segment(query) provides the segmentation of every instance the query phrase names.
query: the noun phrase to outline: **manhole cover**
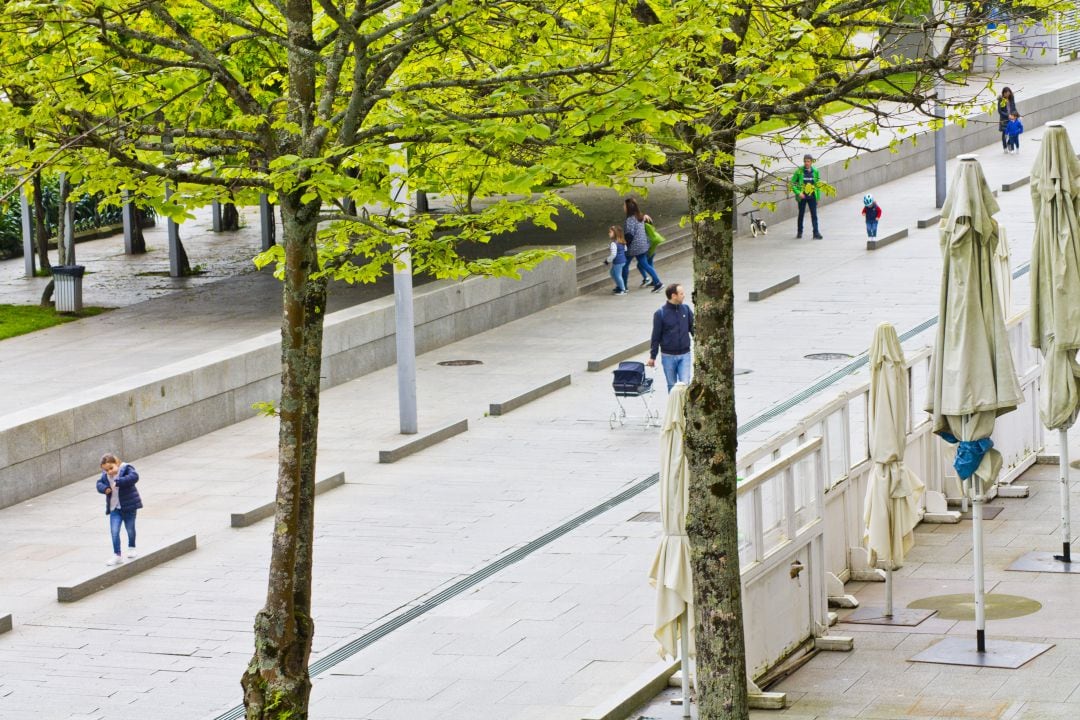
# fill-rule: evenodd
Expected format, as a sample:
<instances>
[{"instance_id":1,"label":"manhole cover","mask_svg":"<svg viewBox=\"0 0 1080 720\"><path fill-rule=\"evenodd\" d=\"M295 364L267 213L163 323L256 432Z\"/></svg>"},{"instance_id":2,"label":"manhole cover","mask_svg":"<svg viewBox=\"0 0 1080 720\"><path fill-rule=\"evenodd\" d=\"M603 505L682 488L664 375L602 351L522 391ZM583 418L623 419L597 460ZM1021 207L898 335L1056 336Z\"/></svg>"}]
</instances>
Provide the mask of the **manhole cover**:
<instances>
[{"instance_id":1,"label":"manhole cover","mask_svg":"<svg viewBox=\"0 0 1080 720\"><path fill-rule=\"evenodd\" d=\"M461 360L450 360L437 362L437 365L444 366L470 366L483 364L482 361L469 359L463 359Z\"/></svg>"},{"instance_id":2,"label":"manhole cover","mask_svg":"<svg viewBox=\"0 0 1080 720\"><path fill-rule=\"evenodd\" d=\"M844 353L834 353L827 352L823 353L812 353L804 356L805 359L829 361L833 361L850 359L854 356Z\"/></svg>"},{"instance_id":3,"label":"manhole cover","mask_svg":"<svg viewBox=\"0 0 1080 720\"><path fill-rule=\"evenodd\" d=\"M737 376L742 375L753 373L751 369L743 368L734 368L733 374Z\"/></svg>"},{"instance_id":4,"label":"manhole cover","mask_svg":"<svg viewBox=\"0 0 1080 720\"><path fill-rule=\"evenodd\" d=\"M646 512L641 512L629 519L630 522L661 522L660 513L653 511L644 511Z\"/></svg>"}]
</instances>

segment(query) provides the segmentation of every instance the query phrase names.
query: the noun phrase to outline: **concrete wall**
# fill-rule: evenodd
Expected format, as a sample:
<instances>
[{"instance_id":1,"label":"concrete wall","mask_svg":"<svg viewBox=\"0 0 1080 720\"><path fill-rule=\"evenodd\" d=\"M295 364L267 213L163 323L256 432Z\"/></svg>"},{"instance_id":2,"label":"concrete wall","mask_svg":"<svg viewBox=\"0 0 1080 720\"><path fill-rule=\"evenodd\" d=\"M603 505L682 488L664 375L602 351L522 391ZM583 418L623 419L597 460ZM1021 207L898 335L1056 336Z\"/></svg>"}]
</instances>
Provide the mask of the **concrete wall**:
<instances>
[{"instance_id":1,"label":"concrete wall","mask_svg":"<svg viewBox=\"0 0 1080 720\"><path fill-rule=\"evenodd\" d=\"M0 431L0 507L7 507L96 473L100 452L114 450L127 459L154 453L253 416L252 402L277 401L280 391L280 335L276 331L100 388L73 401L57 402L6 415ZM552 258L518 280L474 278L459 282L441 281L418 287L414 305L417 352L422 353L523 317L576 296L576 262ZM330 387L395 363L393 297L387 297L331 314L326 318L324 335L323 388ZM563 249L573 255L573 247Z\"/></svg>"},{"instance_id":2,"label":"concrete wall","mask_svg":"<svg viewBox=\"0 0 1080 720\"><path fill-rule=\"evenodd\" d=\"M835 188L835 196L822 196L819 208L842 198L873 192L879 185L899 179L934 165L934 145L932 132L923 132L916 135L917 145L906 139L895 154L885 149L871 153L865 153L848 160L819 166L822 180ZM1033 97L1018 96L1018 106L1028 133L1045 122L1080 112L1080 83ZM970 117L966 127L947 125L947 149L950 157L971 152L1000 140L996 112L978 113ZM777 203L775 212L760 211L758 215L771 224L797 215L797 204L786 188L769 193L760 193L751 198L740 199L738 214L753 208L752 200L762 201L771 200ZM737 215L737 229L739 233L748 232L747 218ZM927 188L928 202L932 204L934 188L931 183ZM780 174L787 180L795 170L793 166ZM809 217L806 221L809 233Z\"/></svg>"}]
</instances>

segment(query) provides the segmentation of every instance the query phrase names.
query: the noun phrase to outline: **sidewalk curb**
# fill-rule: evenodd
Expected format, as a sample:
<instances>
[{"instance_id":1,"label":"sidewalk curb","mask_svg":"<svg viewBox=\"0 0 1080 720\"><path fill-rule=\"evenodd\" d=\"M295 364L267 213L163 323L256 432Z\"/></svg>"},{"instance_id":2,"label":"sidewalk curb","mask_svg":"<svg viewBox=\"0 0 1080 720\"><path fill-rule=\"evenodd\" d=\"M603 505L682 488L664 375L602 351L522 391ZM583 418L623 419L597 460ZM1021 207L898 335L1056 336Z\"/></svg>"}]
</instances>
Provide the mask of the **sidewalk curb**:
<instances>
[{"instance_id":1,"label":"sidewalk curb","mask_svg":"<svg viewBox=\"0 0 1080 720\"><path fill-rule=\"evenodd\" d=\"M784 290L799 284L800 280L800 275L795 275L767 287L761 290L749 292L749 302L757 302L763 300Z\"/></svg>"},{"instance_id":2,"label":"sidewalk curb","mask_svg":"<svg viewBox=\"0 0 1080 720\"><path fill-rule=\"evenodd\" d=\"M904 238L908 237L909 233L908 228L904 228L900 230L880 238L875 238L867 241L866 248L869 252L880 249L892 243Z\"/></svg>"},{"instance_id":3,"label":"sidewalk curb","mask_svg":"<svg viewBox=\"0 0 1080 720\"><path fill-rule=\"evenodd\" d=\"M13 626L12 617L11 613L0 617L0 634L2 634L11 631Z\"/></svg>"},{"instance_id":4,"label":"sidewalk curb","mask_svg":"<svg viewBox=\"0 0 1080 720\"><path fill-rule=\"evenodd\" d=\"M635 356L650 349L651 345L651 340L645 340L618 352L598 360L591 360L587 361L587 372L599 372L608 367L628 358Z\"/></svg>"},{"instance_id":5,"label":"sidewalk curb","mask_svg":"<svg viewBox=\"0 0 1080 720\"><path fill-rule=\"evenodd\" d=\"M681 668L681 660L659 662L630 683L583 715L580 720L626 720L631 712L649 701L668 686L669 678Z\"/></svg>"}]
</instances>

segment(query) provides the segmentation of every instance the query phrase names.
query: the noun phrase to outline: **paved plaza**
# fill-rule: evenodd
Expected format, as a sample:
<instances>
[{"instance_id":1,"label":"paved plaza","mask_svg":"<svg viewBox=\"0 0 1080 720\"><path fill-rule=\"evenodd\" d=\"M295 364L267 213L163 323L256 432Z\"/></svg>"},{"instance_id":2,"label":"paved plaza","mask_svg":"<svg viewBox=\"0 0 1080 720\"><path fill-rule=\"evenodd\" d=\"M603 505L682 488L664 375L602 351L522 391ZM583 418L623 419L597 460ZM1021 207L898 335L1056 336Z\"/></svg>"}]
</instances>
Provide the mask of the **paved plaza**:
<instances>
[{"instance_id":1,"label":"paved plaza","mask_svg":"<svg viewBox=\"0 0 1080 720\"><path fill-rule=\"evenodd\" d=\"M371 373L323 392L318 476L345 472L345 485L319 497L316 520L313 663L335 661L314 678L312 717L327 720L459 719L576 720L652 666L658 659L652 632L655 596L646 579L661 529L638 515L658 507L655 487L631 493L658 470L657 430L633 425L611 430L611 372L586 373L586 363L645 340L661 297L641 289L620 298L598 291L420 356L417 365L422 430L467 418L470 430L392 465L378 464L378 451L398 442L394 367ZM16 627L0 637L0 719L133 718L215 719L240 703L239 679L252 651L251 625L264 599L271 521L233 530L228 516L273 498L278 427L260 416L148 456L124 458L137 466L145 509L139 513L140 546L148 550L197 533L198 550L73 604L57 604L55 587L100 571L110 546L93 477L0 511L0 614L13 613ZM916 220L934 215L932 169L870 190L883 207L881 235L907 227L908 238L868 253L858 196L830 203L821 210L823 241L794 240L794 221L777 222L766 237L736 243L736 366L752 371L736 378L740 422L759 416L845 363L805 359L812 353L862 353L879 321L891 321L901 333L936 315L941 265L936 228L916 229ZM945 634L971 634L970 623L929 621L914 632L840 628L856 638L854 653L821 653L779 686L795 703L778 716L797 718L1080 718L1080 632L1069 622L1075 580L1062 576L1021 576L999 570L1018 553L1056 543L1056 486L1048 468L1039 465L1023 479L1034 491L1026 500L998 500L1006 509L987 525L988 590L1036 597L1044 606L1034 615L989 624L995 637L1048 638L1056 648L1017 672L911 666L906 658ZM195 282L155 277L130 289L131 304L100 316L5 341L0 348L6 414L52 403L245 339L277 331L278 287L266 273L242 273L258 239L247 230L235 244L214 240L198 217L185 237L194 264L204 255L211 275ZM897 581L898 601L970 589L969 524L919 527L915 548ZM1016 269L1029 260L1032 226L1028 187L998 195ZM1043 129L1030 128L1019 157L988 146L979 157L992 188L1027 176ZM503 416L487 416L488 406L567 373L573 384ZM124 258L115 238L79 246L80 260L97 268L113 263L117 279L139 258ZM0 263L0 301L35 301L41 281L18 279L22 260ZM754 448L810 406L771 419L740 438L740 452ZM439 594L515 552L522 558L445 599ZM762 302L749 303L747 293L799 273L801 284ZM690 283L692 262L687 257L658 267L663 280ZM342 291L332 310L383 294L386 286ZM628 498L576 525L565 524L622 493ZM865 602L879 600L880 585L847 585ZM1027 304L1026 274L1013 283L1013 309ZM419 610L425 612L376 639L355 642ZM481 365L447 368L438 361L480 359ZM1080 140L1080 116L1065 118L1071 137ZM85 292L89 305L100 288L91 274ZM906 344L911 351L931 342L926 332ZM1044 76L1062 83L1076 67ZM664 407L664 383L659 379L655 407Z\"/></svg>"}]
</instances>

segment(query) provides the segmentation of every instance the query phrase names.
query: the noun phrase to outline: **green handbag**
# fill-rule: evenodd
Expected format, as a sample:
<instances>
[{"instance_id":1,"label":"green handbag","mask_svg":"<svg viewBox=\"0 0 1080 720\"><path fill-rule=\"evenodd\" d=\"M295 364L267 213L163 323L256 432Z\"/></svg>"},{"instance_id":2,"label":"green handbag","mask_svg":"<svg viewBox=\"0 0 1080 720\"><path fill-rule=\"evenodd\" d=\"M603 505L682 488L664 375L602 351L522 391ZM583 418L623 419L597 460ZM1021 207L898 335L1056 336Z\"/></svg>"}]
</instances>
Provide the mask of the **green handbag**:
<instances>
[{"instance_id":1,"label":"green handbag","mask_svg":"<svg viewBox=\"0 0 1080 720\"><path fill-rule=\"evenodd\" d=\"M649 241L649 246L648 255L651 256L656 253L656 248L666 240L654 227L651 223L645 223L645 231Z\"/></svg>"}]
</instances>

